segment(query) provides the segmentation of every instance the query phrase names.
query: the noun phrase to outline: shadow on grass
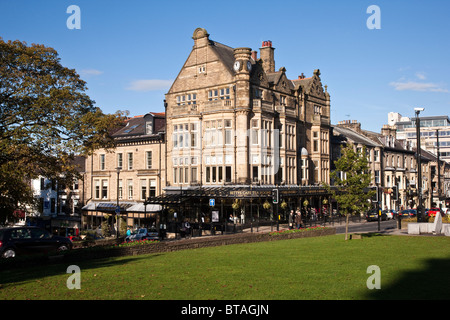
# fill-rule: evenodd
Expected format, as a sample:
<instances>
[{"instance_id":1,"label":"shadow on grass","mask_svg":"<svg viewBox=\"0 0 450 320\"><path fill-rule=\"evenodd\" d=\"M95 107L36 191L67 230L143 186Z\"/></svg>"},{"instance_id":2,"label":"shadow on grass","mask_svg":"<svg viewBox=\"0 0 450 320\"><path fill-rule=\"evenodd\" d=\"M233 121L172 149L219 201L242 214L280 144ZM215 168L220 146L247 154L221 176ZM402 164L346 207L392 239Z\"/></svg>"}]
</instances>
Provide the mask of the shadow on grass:
<instances>
[{"instance_id":1,"label":"shadow on grass","mask_svg":"<svg viewBox=\"0 0 450 320\"><path fill-rule=\"evenodd\" d=\"M82 271L92 269L110 267L119 265L122 266L131 263L136 263L143 259L147 260L158 256L162 254L153 254L149 255L143 255L131 257L115 258L101 258L89 260L83 260L78 262L75 260L67 261L61 260L61 262L41 265L34 265L31 262L29 267L22 267L15 269L4 270L0 271L0 289L18 282L26 282L64 274L69 275L67 272L67 268L71 265L78 265Z\"/></svg>"},{"instance_id":2,"label":"shadow on grass","mask_svg":"<svg viewBox=\"0 0 450 320\"><path fill-rule=\"evenodd\" d=\"M380 233L376 232L372 232L374 233L365 233L361 234L362 238L370 238L375 237L388 236L385 234Z\"/></svg>"},{"instance_id":3,"label":"shadow on grass","mask_svg":"<svg viewBox=\"0 0 450 320\"><path fill-rule=\"evenodd\" d=\"M450 266L450 258L434 259L425 260L423 269L419 270L406 271L400 278L386 286L383 286L383 274L381 269L381 288L377 290L370 290L367 295L367 299L387 300L445 300L450 299L450 278L449 274Z\"/></svg>"}]
</instances>

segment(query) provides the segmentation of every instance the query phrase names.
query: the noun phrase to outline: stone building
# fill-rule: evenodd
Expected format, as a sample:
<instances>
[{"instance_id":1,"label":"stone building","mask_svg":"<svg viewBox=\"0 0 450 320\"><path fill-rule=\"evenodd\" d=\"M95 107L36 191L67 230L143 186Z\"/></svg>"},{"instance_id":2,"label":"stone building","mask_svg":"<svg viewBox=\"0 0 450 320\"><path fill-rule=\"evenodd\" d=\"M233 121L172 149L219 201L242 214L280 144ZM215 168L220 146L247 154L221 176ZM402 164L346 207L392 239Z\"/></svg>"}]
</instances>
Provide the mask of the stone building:
<instances>
[{"instance_id":1,"label":"stone building","mask_svg":"<svg viewBox=\"0 0 450 320\"><path fill-rule=\"evenodd\" d=\"M116 148L112 150L106 150L100 149L86 159L84 178L86 182L85 196L87 204L82 208L83 214L82 226L92 228L100 225L104 215L114 215L118 205L121 214L129 226L149 224L156 222L157 216L161 209L160 205L144 205L145 200L150 196L160 195L165 184L165 164L164 160L165 150L164 136L165 126L165 113L149 113L143 116L138 116L128 119L124 127L112 134L117 144Z\"/></svg>"},{"instance_id":2,"label":"stone building","mask_svg":"<svg viewBox=\"0 0 450 320\"><path fill-rule=\"evenodd\" d=\"M361 124L356 121L340 121L337 126L332 126L332 133L331 158L333 162L340 157L340 146L349 142L355 145L355 149L366 147L369 161L370 172L372 173L372 186L380 187L380 205L382 209L393 209L398 210L418 207L418 177L416 148L412 146L411 142L405 139L398 139L396 128L389 125L384 125L380 133L373 132L361 129ZM422 196L424 208L429 208L439 204L438 193L442 201L448 192L448 186L445 182L445 176L448 170L448 166L444 161L440 161L441 193L438 192L438 183L437 157L422 149L421 157L422 177ZM396 185L398 189L398 194L394 196L393 189Z\"/></svg>"},{"instance_id":3,"label":"stone building","mask_svg":"<svg viewBox=\"0 0 450 320\"><path fill-rule=\"evenodd\" d=\"M322 84L319 70L315 70L309 79L302 75L295 79L288 79L285 67L275 68L275 49L270 41L264 41L258 52L247 47L233 48L212 40L205 29L199 28L193 32L193 48L165 97L166 131L166 145L165 164L167 169L165 195L148 200L164 205L176 202L185 214L197 219L202 215L209 216L211 210L219 210L219 221L237 212L231 209L231 204L238 201L240 214L243 218L262 214L260 205L251 205L256 198L258 202L270 200L273 187L279 189L279 195L291 209L298 208L304 199L320 208L321 199L327 196L319 186L323 182L329 182L330 156L329 152L330 128L330 96ZM215 206L207 206L210 199L214 200Z\"/></svg>"}]
</instances>

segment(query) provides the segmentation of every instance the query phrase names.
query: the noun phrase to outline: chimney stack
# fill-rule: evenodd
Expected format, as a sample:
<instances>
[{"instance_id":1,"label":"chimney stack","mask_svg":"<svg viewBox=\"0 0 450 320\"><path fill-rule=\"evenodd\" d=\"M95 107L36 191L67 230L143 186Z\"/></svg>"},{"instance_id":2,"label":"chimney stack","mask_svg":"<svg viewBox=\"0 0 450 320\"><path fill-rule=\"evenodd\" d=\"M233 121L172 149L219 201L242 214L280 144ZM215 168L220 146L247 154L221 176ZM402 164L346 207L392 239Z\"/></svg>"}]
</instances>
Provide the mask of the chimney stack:
<instances>
[{"instance_id":1,"label":"chimney stack","mask_svg":"<svg viewBox=\"0 0 450 320\"><path fill-rule=\"evenodd\" d=\"M257 51L253 50L251 54L252 59L256 62L257 60Z\"/></svg>"},{"instance_id":2,"label":"chimney stack","mask_svg":"<svg viewBox=\"0 0 450 320\"><path fill-rule=\"evenodd\" d=\"M263 62L263 67L266 73L271 73L275 72L274 50L275 48L272 47L272 41L268 40L269 41L264 41L262 42L262 46L260 49L260 56Z\"/></svg>"}]
</instances>

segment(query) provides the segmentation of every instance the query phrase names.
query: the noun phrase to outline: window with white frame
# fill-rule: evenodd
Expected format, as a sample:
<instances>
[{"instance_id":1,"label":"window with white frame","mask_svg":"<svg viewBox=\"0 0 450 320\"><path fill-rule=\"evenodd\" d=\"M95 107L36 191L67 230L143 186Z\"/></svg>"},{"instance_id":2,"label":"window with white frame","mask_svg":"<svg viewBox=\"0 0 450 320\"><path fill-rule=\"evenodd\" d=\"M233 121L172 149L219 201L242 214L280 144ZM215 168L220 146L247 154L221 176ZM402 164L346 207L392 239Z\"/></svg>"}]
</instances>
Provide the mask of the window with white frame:
<instances>
[{"instance_id":1,"label":"window with white frame","mask_svg":"<svg viewBox=\"0 0 450 320\"><path fill-rule=\"evenodd\" d=\"M314 105L314 114L321 115L322 111L322 107L318 105Z\"/></svg>"},{"instance_id":2,"label":"window with white frame","mask_svg":"<svg viewBox=\"0 0 450 320\"><path fill-rule=\"evenodd\" d=\"M210 101L222 99L220 100L226 100L230 99L230 88L228 87L224 87L226 88L222 88L212 89L208 91L208 100Z\"/></svg>"},{"instance_id":3,"label":"window with white frame","mask_svg":"<svg viewBox=\"0 0 450 320\"><path fill-rule=\"evenodd\" d=\"M100 198L100 182L99 180L95 180L94 182L95 190L95 198L98 199Z\"/></svg>"},{"instance_id":4,"label":"window with white frame","mask_svg":"<svg viewBox=\"0 0 450 320\"><path fill-rule=\"evenodd\" d=\"M105 159L106 155L104 154L100 154L100 170L105 170Z\"/></svg>"},{"instance_id":5,"label":"window with white frame","mask_svg":"<svg viewBox=\"0 0 450 320\"><path fill-rule=\"evenodd\" d=\"M132 179L128 179L127 182L128 199L128 200L132 200L133 198L133 181Z\"/></svg>"},{"instance_id":6,"label":"window with white frame","mask_svg":"<svg viewBox=\"0 0 450 320\"><path fill-rule=\"evenodd\" d=\"M375 183L380 183L380 171L378 170L376 170L374 171L375 175Z\"/></svg>"},{"instance_id":7,"label":"window with white frame","mask_svg":"<svg viewBox=\"0 0 450 320\"><path fill-rule=\"evenodd\" d=\"M122 200L123 198L123 180L121 179L119 179L119 191L118 189L119 193L118 196L119 200Z\"/></svg>"},{"instance_id":8,"label":"window with white frame","mask_svg":"<svg viewBox=\"0 0 450 320\"><path fill-rule=\"evenodd\" d=\"M152 151L146 151L146 167L147 169L151 169L152 167Z\"/></svg>"},{"instance_id":9,"label":"window with white frame","mask_svg":"<svg viewBox=\"0 0 450 320\"><path fill-rule=\"evenodd\" d=\"M107 199L108 197L108 180L102 180L102 193L101 198L103 199Z\"/></svg>"},{"instance_id":10,"label":"window with white frame","mask_svg":"<svg viewBox=\"0 0 450 320\"><path fill-rule=\"evenodd\" d=\"M156 195L156 180L154 179L150 179L149 182L149 192L148 196L151 197L155 197Z\"/></svg>"},{"instance_id":11,"label":"window with white frame","mask_svg":"<svg viewBox=\"0 0 450 320\"><path fill-rule=\"evenodd\" d=\"M225 145L231 145L232 143L232 123L230 119L225 119L224 122L224 127L225 127L224 132L225 140L224 138Z\"/></svg>"},{"instance_id":12,"label":"window with white frame","mask_svg":"<svg viewBox=\"0 0 450 320\"><path fill-rule=\"evenodd\" d=\"M118 153L117 156L117 167L120 169L124 168L123 167L123 155L122 153Z\"/></svg>"},{"instance_id":13,"label":"window with white frame","mask_svg":"<svg viewBox=\"0 0 450 320\"><path fill-rule=\"evenodd\" d=\"M187 93L185 94L184 94L176 96L176 101L177 105L189 105L193 104L193 105L197 104L197 94L195 93Z\"/></svg>"},{"instance_id":14,"label":"window with white frame","mask_svg":"<svg viewBox=\"0 0 450 320\"><path fill-rule=\"evenodd\" d=\"M127 153L128 169L128 170L132 170L133 168L133 153Z\"/></svg>"},{"instance_id":15,"label":"window with white frame","mask_svg":"<svg viewBox=\"0 0 450 320\"><path fill-rule=\"evenodd\" d=\"M147 195L147 180L145 179L140 179L141 196L140 194L140 196L141 200L145 200Z\"/></svg>"},{"instance_id":16,"label":"window with white frame","mask_svg":"<svg viewBox=\"0 0 450 320\"><path fill-rule=\"evenodd\" d=\"M259 132L258 127L259 129L258 119L252 119L251 122L251 140L253 145L258 145L259 143Z\"/></svg>"},{"instance_id":17,"label":"window with white frame","mask_svg":"<svg viewBox=\"0 0 450 320\"><path fill-rule=\"evenodd\" d=\"M380 158L380 154L379 150L374 150L374 160L375 162L379 162Z\"/></svg>"}]
</instances>

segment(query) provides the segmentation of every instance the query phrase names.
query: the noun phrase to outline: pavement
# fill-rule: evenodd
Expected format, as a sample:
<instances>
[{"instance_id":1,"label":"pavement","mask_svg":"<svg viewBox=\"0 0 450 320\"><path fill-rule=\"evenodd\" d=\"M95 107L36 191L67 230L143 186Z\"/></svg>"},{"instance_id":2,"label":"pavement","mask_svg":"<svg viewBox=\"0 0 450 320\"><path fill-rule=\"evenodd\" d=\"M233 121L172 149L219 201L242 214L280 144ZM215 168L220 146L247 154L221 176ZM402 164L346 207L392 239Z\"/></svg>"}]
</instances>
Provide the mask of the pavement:
<instances>
[{"instance_id":1,"label":"pavement","mask_svg":"<svg viewBox=\"0 0 450 320\"><path fill-rule=\"evenodd\" d=\"M355 234L374 233L374 232L387 235L395 235L414 236L409 234L406 223L402 225L403 229L398 229L397 221L389 220L391 221L383 221L381 225L380 231L378 231L378 226L377 222L368 222L364 220L354 222L349 220L349 234ZM239 224L237 227L238 232L235 234L248 233L266 233L274 231L277 231L277 227L275 223L271 226L253 226L253 230L250 228L240 229ZM345 221L343 221L333 223L328 223L324 226L328 227L332 227L336 228L336 234L345 234ZM283 223L279 225L279 230L288 230L288 223ZM221 234L220 230L216 235L211 235L208 233L203 233L201 237L213 237ZM432 234L420 234L419 236L436 236ZM231 235L234 233L225 233L225 235ZM179 238L170 240L181 240ZM316 224L320 226L324 224Z\"/></svg>"},{"instance_id":2,"label":"pavement","mask_svg":"<svg viewBox=\"0 0 450 320\"><path fill-rule=\"evenodd\" d=\"M380 232L378 229L377 222L369 222L362 220L361 222L357 222L349 221L349 233L370 233L375 232L383 234L392 235L408 235L408 231L405 224L402 229L398 229L397 223L395 222L395 228L391 225L387 226L387 227L382 225ZM340 222L335 222L334 224L326 223L325 227L335 227L337 230L337 235L346 232L344 231L339 231L345 228L345 220ZM264 233L278 230L275 223L273 226L261 226L258 228L258 232L262 232ZM288 224L279 224L279 230L288 230ZM251 232L251 228L247 228L242 230L243 233L247 233ZM359 227L366 227L370 227L371 230L359 230ZM253 232L256 233L256 227L253 227ZM393 225L394 222L395 221L391 221ZM324 225L322 224L316 224L319 225Z\"/></svg>"}]
</instances>

